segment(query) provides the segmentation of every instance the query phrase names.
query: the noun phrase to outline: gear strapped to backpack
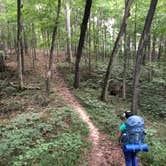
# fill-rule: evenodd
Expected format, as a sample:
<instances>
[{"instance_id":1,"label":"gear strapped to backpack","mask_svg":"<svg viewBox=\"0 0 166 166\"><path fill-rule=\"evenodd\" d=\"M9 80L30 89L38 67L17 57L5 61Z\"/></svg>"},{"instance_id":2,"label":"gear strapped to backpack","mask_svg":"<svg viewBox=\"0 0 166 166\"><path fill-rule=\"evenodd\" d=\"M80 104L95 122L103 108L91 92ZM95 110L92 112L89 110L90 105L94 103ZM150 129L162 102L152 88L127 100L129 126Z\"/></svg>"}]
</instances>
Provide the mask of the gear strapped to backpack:
<instances>
[{"instance_id":1,"label":"gear strapped to backpack","mask_svg":"<svg viewBox=\"0 0 166 166\"><path fill-rule=\"evenodd\" d=\"M145 133L144 130L144 121L142 117L136 115L132 115L134 116L131 116L127 119L125 123L126 125L126 143L129 144L143 144L144 142L144 137Z\"/></svg>"}]
</instances>

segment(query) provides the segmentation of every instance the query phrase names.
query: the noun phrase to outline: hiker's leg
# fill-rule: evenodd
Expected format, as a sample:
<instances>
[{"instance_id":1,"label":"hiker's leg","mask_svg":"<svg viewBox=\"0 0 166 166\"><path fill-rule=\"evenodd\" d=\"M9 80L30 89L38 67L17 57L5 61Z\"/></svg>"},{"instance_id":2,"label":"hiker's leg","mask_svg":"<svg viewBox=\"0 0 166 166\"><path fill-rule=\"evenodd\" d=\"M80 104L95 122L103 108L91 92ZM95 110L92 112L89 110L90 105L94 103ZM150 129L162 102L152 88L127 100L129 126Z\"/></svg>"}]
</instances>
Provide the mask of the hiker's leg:
<instances>
[{"instance_id":1,"label":"hiker's leg","mask_svg":"<svg viewBox=\"0 0 166 166\"><path fill-rule=\"evenodd\" d=\"M127 166L132 166L132 156L131 152L122 151L124 152L124 154L126 165Z\"/></svg>"},{"instance_id":2,"label":"hiker's leg","mask_svg":"<svg viewBox=\"0 0 166 166\"><path fill-rule=\"evenodd\" d=\"M138 155L134 152L132 154L132 166L138 166L138 161L136 156Z\"/></svg>"}]
</instances>

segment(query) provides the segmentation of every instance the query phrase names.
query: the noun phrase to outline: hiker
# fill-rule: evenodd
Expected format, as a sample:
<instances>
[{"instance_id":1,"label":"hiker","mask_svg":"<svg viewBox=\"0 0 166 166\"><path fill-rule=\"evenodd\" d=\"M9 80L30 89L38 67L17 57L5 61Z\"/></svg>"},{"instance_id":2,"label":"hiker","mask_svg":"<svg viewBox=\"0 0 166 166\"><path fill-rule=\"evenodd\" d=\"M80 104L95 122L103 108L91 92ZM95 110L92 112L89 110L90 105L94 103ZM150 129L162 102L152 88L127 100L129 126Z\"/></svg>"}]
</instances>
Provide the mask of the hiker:
<instances>
[{"instance_id":1,"label":"hiker","mask_svg":"<svg viewBox=\"0 0 166 166\"><path fill-rule=\"evenodd\" d=\"M125 123L121 124L118 135L118 142L122 147L125 158L126 166L138 166L138 162L136 156L139 151L148 151L148 145L144 143L144 138L145 134L144 129L144 121L142 117L135 115L132 114L132 112L128 111L124 113L124 116L126 119Z\"/></svg>"},{"instance_id":2,"label":"hiker","mask_svg":"<svg viewBox=\"0 0 166 166\"><path fill-rule=\"evenodd\" d=\"M123 151L125 159L126 165L127 166L132 166L132 163L134 162L135 164L133 164L134 165L138 166L137 165L136 153L126 151L125 147L124 146L126 142L127 144L126 131L126 124L124 123L122 123L119 129L118 136L118 144L122 146ZM124 117L127 119L132 116L133 116L133 113L129 111L127 111L123 114L123 118ZM133 160L134 158L134 161Z\"/></svg>"}]
</instances>

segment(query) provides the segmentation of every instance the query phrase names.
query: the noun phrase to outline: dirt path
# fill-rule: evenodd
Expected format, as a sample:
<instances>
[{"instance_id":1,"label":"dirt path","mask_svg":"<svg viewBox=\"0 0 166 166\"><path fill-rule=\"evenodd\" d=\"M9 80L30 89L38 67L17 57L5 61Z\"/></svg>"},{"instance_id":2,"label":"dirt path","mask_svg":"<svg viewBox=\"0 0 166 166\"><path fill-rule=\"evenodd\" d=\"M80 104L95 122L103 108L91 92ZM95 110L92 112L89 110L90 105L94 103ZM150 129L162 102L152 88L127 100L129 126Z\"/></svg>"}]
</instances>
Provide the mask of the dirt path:
<instances>
[{"instance_id":1,"label":"dirt path","mask_svg":"<svg viewBox=\"0 0 166 166\"><path fill-rule=\"evenodd\" d=\"M58 70L54 70L53 76L53 80L56 80L56 83L53 88L67 103L74 110L79 114L81 119L86 123L87 123L89 128L90 132L88 139L92 142L92 148L91 153L88 157L88 165L91 166L125 166L122 152L120 147L116 144L110 141L110 140L107 135L102 133L95 127L93 123L90 119L84 107L79 103L74 95L69 89L64 81L62 76L56 71ZM36 62L36 68L37 73L41 75L43 77L45 77L45 65L47 64L48 58L47 56L43 56L44 54L40 52L38 55L38 59ZM31 68L29 67L33 65L31 63L27 64L27 68ZM12 66L14 65L10 65L8 66Z\"/></svg>"},{"instance_id":2,"label":"dirt path","mask_svg":"<svg viewBox=\"0 0 166 166\"><path fill-rule=\"evenodd\" d=\"M88 115L82 105L80 105L76 98L68 88L61 76L56 70L53 76L57 83L56 84L54 88L54 89L69 105L72 108L78 113L79 113L81 119L86 123L87 123L90 131L89 138L88 138L92 143L92 148L91 155L89 155L89 166L109 166L118 165L123 166L124 164L123 155L120 147L118 146L114 143L109 140L108 136L99 132L98 128L95 127L93 123L90 119Z\"/></svg>"},{"instance_id":3,"label":"dirt path","mask_svg":"<svg viewBox=\"0 0 166 166\"><path fill-rule=\"evenodd\" d=\"M87 123L90 131L89 136L88 138L91 143L92 141L92 148L91 153L88 157L88 165L91 166L125 166L123 156L123 154L120 147L115 143L114 143L109 139L107 135L102 133L95 127L93 123L90 119L85 109L78 101L74 95L69 89L67 85L64 81L62 76L60 74L55 68L55 66L54 65L53 79L56 83L53 86L53 88L57 93L59 95L66 101L69 106L79 114L81 119L86 123ZM38 63L37 65L39 70L38 71L43 77L44 75L45 69L45 65L48 61L47 56L42 56L44 54L39 54L40 56L38 59Z\"/></svg>"}]
</instances>

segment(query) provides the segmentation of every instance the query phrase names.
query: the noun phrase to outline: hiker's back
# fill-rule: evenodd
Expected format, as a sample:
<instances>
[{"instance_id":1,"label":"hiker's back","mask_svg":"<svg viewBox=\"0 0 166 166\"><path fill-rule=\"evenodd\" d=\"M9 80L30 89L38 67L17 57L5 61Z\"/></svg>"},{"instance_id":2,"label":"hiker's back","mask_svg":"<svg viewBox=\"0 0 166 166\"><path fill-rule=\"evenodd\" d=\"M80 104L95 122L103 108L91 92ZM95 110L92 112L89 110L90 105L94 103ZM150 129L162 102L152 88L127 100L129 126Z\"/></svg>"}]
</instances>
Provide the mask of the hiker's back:
<instances>
[{"instance_id":1,"label":"hiker's back","mask_svg":"<svg viewBox=\"0 0 166 166\"><path fill-rule=\"evenodd\" d=\"M126 131L127 139L129 144L139 144L144 143L144 121L142 117L135 115L134 115L130 117L126 120L125 125L126 123Z\"/></svg>"}]
</instances>

